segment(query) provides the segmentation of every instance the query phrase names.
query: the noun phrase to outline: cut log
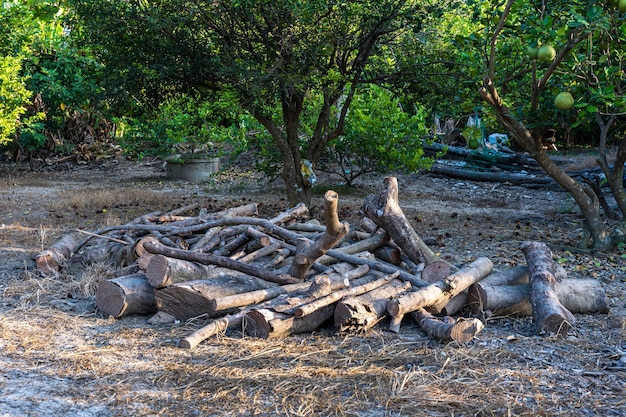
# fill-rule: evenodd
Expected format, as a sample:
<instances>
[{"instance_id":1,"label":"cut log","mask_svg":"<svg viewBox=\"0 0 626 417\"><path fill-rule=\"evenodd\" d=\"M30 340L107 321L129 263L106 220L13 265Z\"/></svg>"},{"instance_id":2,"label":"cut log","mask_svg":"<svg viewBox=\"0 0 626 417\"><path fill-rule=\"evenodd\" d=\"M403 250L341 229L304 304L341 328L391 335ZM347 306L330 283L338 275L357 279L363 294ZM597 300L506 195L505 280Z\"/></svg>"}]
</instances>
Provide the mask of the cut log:
<instances>
[{"instance_id":1,"label":"cut log","mask_svg":"<svg viewBox=\"0 0 626 417\"><path fill-rule=\"evenodd\" d=\"M458 320L448 316L441 319L437 318L422 308L410 313L415 322L429 335L444 342L449 342L454 341L460 343L466 343L473 339L484 327L483 323L478 318L468 319L462 318Z\"/></svg>"},{"instance_id":2,"label":"cut log","mask_svg":"<svg viewBox=\"0 0 626 417\"><path fill-rule=\"evenodd\" d=\"M482 281L470 286L467 304L471 306L472 314L481 317L483 312L488 312L492 315L503 316L532 316L532 307L530 301L530 284L506 285L485 285ZM587 314L608 313L608 300L605 292L600 282L594 279L568 279L556 283L555 288L556 295L562 305L572 313Z\"/></svg>"},{"instance_id":3,"label":"cut log","mask_svg":"<svg viewBox=\"0 0 626 417\"><path fill-rule=\"evenodd\" d=\"M329 305L317 310L313 313L304 317L296 318L294 314L296 308L330 294L333 290L329 276L325 275L318 275L311 286L307 291L286 294L269 301L271 308L265 304L251 310L245 317L243 323L244 331L249 335L262 338L276 338L292 334L313 331L333 315L334 305Z\"/></svg>"},{"instance_id":4,"label":"cut log","mask_svg":"<svg viewBox=\"0 0 626 417\"><path fill-rule=\"evenodd\" d=\"M208 253L201 253L171 248L154 241L149 241L144 243L144 247L153 254L160 254L174 258L197 262L207 265L211 264L237 271L260 278L267 281L282 284L286 284L299 282L300 281L286 274L278 274L260 267L243 263L224 257Z\"/></svg>"},{"instance_id":5,"label":"cut log","mask_svg":"<svg viewBox=\"0 0 626 417\"><path fill-rule=\"evenodd\" d=\"M490 273L492 271L493 265L489 259L483 257L476 260L466 267L442 280L432 284L427 287L418 290L407 294L389 303L388 310L391 315L395 317L403 315L421 308L425 308L434 313L439 313L453 297L462 292L471 285Z\"/></svg>"},{"instance_id":6,"label":"cut log","mask_svg":"<svg viewBox=\"0 0 626 417\"><path fill-rule=\"evenodd\" d=\"M555 291L556 279L558 266L552 258L552 251L543 242L525 242L521 248L525 256L529 268L530 284L530 302L532 306L532 312L537 334L555 334L564 337L575 322L575 318L572 313L560 303Z\"/></svg>"},{"instance_id":7,"label":"cut log","mask_svg":"<svg viewBox=\"0 0 626 417\"><path fill-rule=\"evenodd\" d=\"M99 283L96 293L96 304L99 310L106 314L115 318L120 318L129 315L146 315L155 313L157 310L155 301L154 290L143 273L134 274L103 281Z\"/></svg>"},{"instance_id":8,"label":"cut log","mask_svg":"<svg viewBox=\"0 0 626 417\"><path fill-rule=\"evenodd\" d=\"M323 235L311 245L309 239L299 239L293 261L288 273L295 278L303 279L315 261L323 255L339 241L344 236L348 233L349 229L348 224L340 222L337 214L338 198L338 194L332 190L328 190L325 194L324 216L326 229Z\"/></svg>"},{"instance_id":9,"label":"cut log","mask_svg":"<svg viewBox=\"0 0 626 417\"><path fill-rule=\"evenodd\" d=\"M386 245L373 250L374 255L379 259L391 264L396 265L400 264L401 258L401 252L399 248Z\"/></svg>"},{"instance_id":10,"label":"cut log","mask_svg":"<svg viewBox=\"0 0 626 417\"><path fill-rule=\"evenodd\" d=\"M205 279L217 276L218 272L214 266L173 258L162 255L155 255L150 258L146 268L146 276L151 285L155 288L161 288L171 284L193 280Z\"/></svg>"},{"instance_id":11,"label":"cut log","mask_svg":"<svg viewBox=\"0 0 626 417\"><path fill-rule=\"evenodd\" d=\"M375 222L378 226L382 227L393 240L415 264L423 262L427 264L441 260L421 239L409 223L398 203L398 186L396 177L387 177L384 181L384 190L378 195L370 195L365 199L364 206L364 210L368 217Z\"/></svg>"},{"instance_id":12,"label":"cut log","mask_svg":"<svg viewBox=\"0 0 626 417\"><path fill-rule=\"evenodd\" d=\"M327 320L332 317L334 310L334 305L328 305L307 316L300 318L284 313L280 313L270 309L255 309L246 314L243 320L243 324L244 332L250 336L266 339L272 339L284 337L289 335L310 332L318 328Z\"/></svg>"},{"instance_id":13,"label":"cut log","mask_svg":"<svg viewBox=\"0 0 626 417\"><path fill-rule=\"evenodd\" d=\"M341 301L337 304L334 313L334 321L336 326L340 332L353 333L363 333L372 327L385 317L389 300L410 289L410 283L398 279L394 279L389 283L374 290L355 297L348 297Z\"/></svg>"},{"instance_id":14,"label":"cut log","mask_svg":"<svg viewBox=\"0 0 626 417\"><path fill-rule=\"evenodd\" d=\"M256 278L242 275L238 276L223 276L206 280L187 281L182 283L174 284L155 290L155 299L157 308L181 320L186 320L190 318L205 315L212 317L216 315L212 301L217 298L268 288L270 284Z\"/></svg>"},{"instance_id":15,"label":"cut log","mask_svg":"<svg viewBox=\"0 0 626 417\"><path fill-rule=\"evenodd\" d=\"M77 234L72 233L64 235L47 249L39 253L36 257L36 262L37 268L43 275L51 275L60 271L59 270L71 257L77 244Z\"/></svg>"},{"instance_id":16,"label":"cut log","mask_svg":"<svg viewBox=\"0 0 626 417\"><path fill-rule=\"evenodd\" d=\"M224 332L229 328L237 326L241 324L246 312L239 312L233 314L227 315L211 322L190 335L179 341L178 346L185 349L193 349L201 342L216 334Z\"/></svg>"}]
</instances>

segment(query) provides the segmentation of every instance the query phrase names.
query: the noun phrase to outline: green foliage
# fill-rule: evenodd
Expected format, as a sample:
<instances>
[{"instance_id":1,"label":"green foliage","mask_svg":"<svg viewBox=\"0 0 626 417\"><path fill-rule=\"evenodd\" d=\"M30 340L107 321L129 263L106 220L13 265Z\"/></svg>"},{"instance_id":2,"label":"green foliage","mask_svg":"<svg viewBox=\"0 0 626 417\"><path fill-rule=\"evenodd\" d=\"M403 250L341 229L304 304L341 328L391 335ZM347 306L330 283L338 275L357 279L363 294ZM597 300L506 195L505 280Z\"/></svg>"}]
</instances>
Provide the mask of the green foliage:
<instances>
[{"instance_id":1,"label":"green foliage","mask_svg":"<svg viewBox=\"0 0 626 417\"><path fill-rule=\"evenodd\" d=\"M0 57L0 145L6 144L12 140L12 136L15 132L19 125L19 120L22 114L26 113L26 108L31 94L26 87L24 78L20 77L21 63L20 58L7 56L5 57Z\"/></svg>"},{"instance_id":2,"label":"green foliage","mask_svg":"<svg viewBox=\"0 0 626 417\"><path fill-rule=\"evenodd\" d=\"M62 23L64 12L58 1L36 0L14 0L4 2L0 12L0 58L4 63L1 70L3 97L1 144L6 144L14 138L19 139L14 145L31 152L41 149L50 141L49 135L54 134L57 139L67 139L68 133L63 131L67 123L75 121L77 111L92 111L100 90L96 86L95 76L99 67L86 53L75 48Z\"/></svg>"},{"instance_id":3,"label":"green foliage","mask_svg":"<svg viewBox=\"0 0 626 417\"><path fill-rule=\"evenodd\" d=\"M245 148L245 125L234 96L226 89L209 97L193 96L185 94L177 94L160 104L154 114L148 114L141 118L127 118L119 121L125 127L119 142L128 153L140 157L149 155L166 156L175 153L184 153L192 156L198 151L219 155L227 148L232 151Z\"/></svg>"},{"instance_id":4,"label":"green foliage","mask_svg":"<svg viewBox=\"0 0 626 417\"><path fill-rule=\"evenodd\" d=\"M501 29L496 46L493 76L505 105L511 109L517 118L530 128L557 127L568 133L568 139L584 141L581 145L593 144L598 135L595 112L616 113L623 111L625 101L619 91L623 91L625 68L624 62L625 16L616 12L615 7L606 1L577 1L544 3L515 1L512 5L511 11ZM475 2L473 7L474 13L468 15L473 16L472 33L454 39L461 55L467 62L471 72L480 71L479 80L485 69L484 64L490 53L491 36L499 23L504 4L499 2ZM544 62L529 55L529 51L541 45L553 45L558 55L570 39L583 38L571 52L562 58L555 73L538 88L538 83L550 69L553 61ZM570 92L576 100L574 109L566 111L560 110L554 106L554 98L562 91ZM482 119L489 121L494 120L488 108ZM490 122L490 128L496 127Z\"/></svg>"},{"instance_id":5,"label":"green foliage","mask_svg":"<svg viewBox=\"0 0 626 417\"><path fill-rule=\"evenodd\" d=\"M328 158L339 166L339 172L333 171L349 185L358 177L367 173L401 170L411 172L419 168L428 167L432 162L430 158L424 157L420 140L427 132L425 120L426 110L420 106L415 106L418 113L411 115L403 110L399 99L386 89L375 86L361 88L354 100L347 117L345 134L333 141L327 149Z\"/></svg>"}]
</instances>

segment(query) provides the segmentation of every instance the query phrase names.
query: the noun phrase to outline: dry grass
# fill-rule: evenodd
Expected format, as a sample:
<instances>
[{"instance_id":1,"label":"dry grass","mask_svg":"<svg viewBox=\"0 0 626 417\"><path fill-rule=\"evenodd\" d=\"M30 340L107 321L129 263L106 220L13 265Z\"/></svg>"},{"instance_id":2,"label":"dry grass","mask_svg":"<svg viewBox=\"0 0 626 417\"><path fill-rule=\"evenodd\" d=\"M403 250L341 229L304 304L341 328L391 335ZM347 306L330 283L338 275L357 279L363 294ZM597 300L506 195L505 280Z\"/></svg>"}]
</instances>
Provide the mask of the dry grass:
<instances>
[{"instance_id":1,"label":"dry grass","mask_svg":"<svg viewBox=\"0 0 626 417\"><path fill-rule=\"evenodd\" d=\"M622 416L626 407L624 392L626 371L619 368L625 346L624 283L620 280L626 270L619 262L594 266L598 259L591 256L582 257L576 262L590 264L588 271L603 279L613 307L609 316L578 316L577 332L566 339L536 338L529 318L494 318L476 339L465 345L441 344L428 338L411 322L404 323L400 335L387 332L385 322L366 335L346 336L336 334L330 327L311 334L291 336L281 340L260 340L245 336L238 329L208 340L192 351L177 348L177 342L206 323L203 319L157 326L147 324L147 317L106 318L96 309L94 295L98 282L120 273L104 263L66 271L57 276L45 278L33 272L29 257L62 229L41 229L38 220L15 222L0 239L8 245L1 254L15 258L16 267L0 270L0 390L0 416L11 416L201 416ZM77 210L92 213L90 222L102 224L103 207L120 219L145 213L165 204L156 192L99 187L97 192L59 191L60 199L50 210ZM454 261L478 255L479 245L500 265L511 265L518 243L510 229L511 220L491 215L488 223L460 215L471 227L460 228L458 242L449 238L442 252L458 256ZM452 217L423 212L423 224L453 231ZM567 233L568 219L561 225L554 222L518 233L539 234L548 229L555 236ZM57 226L74 229L87 221L77 217L63 217ZM419 199L429 198L421 186Z\"/></svg>"}]
</instances>

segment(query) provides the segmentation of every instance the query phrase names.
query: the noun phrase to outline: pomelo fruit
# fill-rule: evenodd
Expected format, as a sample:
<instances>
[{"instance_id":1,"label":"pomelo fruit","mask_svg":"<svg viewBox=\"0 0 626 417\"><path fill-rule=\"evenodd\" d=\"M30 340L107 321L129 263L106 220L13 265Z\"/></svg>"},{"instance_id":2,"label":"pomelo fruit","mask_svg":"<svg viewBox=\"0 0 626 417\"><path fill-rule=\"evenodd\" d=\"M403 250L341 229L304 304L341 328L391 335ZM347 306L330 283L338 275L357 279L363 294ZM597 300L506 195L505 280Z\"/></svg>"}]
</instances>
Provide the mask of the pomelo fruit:
<instances>
[{"instance_id":1,"label":"pomelo fruit","mask_svg":"<svg viewBox=\"0 0 626 417\"><path fill-rule=\"evenodd\" d=\"M560 92L555 98L554 103L556 107L562 110L568 110L572 108L574 104L574 99L570 92Z\"/></svg>"}]
</instances>

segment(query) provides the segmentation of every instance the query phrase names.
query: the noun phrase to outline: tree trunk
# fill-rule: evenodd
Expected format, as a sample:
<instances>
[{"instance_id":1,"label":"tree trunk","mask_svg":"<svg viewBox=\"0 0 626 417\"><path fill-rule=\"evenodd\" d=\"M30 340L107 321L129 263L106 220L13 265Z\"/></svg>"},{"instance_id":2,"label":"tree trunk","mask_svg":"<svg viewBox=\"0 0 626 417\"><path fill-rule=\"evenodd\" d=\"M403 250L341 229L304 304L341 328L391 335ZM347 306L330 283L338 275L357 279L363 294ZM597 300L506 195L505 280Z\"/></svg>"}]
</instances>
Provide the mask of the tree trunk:
<instances>
[{"instance_id":1,"label":"tree trunk","mask_svg":"<svg viewBox=\"0 0 626 417\"><path fill-rule=\"evenodd\" d=\"M396 177L387 177L384 181L384 190L378 195L370 195L365 199L364 206L364 210L369 218L373 220L378 226L382 227L393 240L414 263L424 263L428 264L440 260L422 240L409 223L398 203L398 186Z\"/></svg>"},{"instance_id":2,"label":"tree trunk","mask_svg":"<svg viewBox=\"0 0 626 417\"><path fill-rule=\"evenodd\" d=\"M484 85L480 89L481 97L494 109L497 120L511 132L514 140L528 152L538 163L557 183L570 193L578 205L584 217L586 227L590 230L593 248L605 248L610 246L610 240L598 208L597 200L593 191L568 175L547 155L540 138L535 138L524 124L511 114L510 110L506 107L499 96L492 79L487 76L484 80ZM588 246L588 242L582 242L582 246Z\"/></svg>"},{"instance_id":3,"label":"tree trunk","mask_svg":"<svg viewBox=\"0 0 626 417\"><path fill-rule=\"evenodd\" d=\"M557 282L556 274L557 266L553 260L551 251L546 245L540 242L525 242L522 246L522 250L526 258L529 269L530 283L530 300L537 333L542 334L556 334L564 337L575 322L575 317L560 303L555 291L555 286Z\"/></svg>"},{"instance_id":4,"label":"tree trunk","mask_svg":"<svg viewBox=\"0 0 626 417\"><path fill-rule=\"evenodd\" d=\"M99 282L96 294L96 304L99 310L106 314L115 318L120 318L129 315L146 315L151 314L157 311L154 294L154 290L143 273L138 273Z\"/></svg>"}]
</instances>

